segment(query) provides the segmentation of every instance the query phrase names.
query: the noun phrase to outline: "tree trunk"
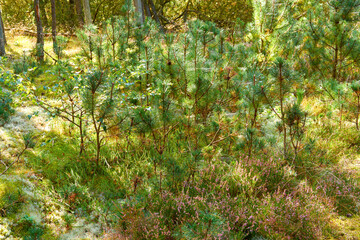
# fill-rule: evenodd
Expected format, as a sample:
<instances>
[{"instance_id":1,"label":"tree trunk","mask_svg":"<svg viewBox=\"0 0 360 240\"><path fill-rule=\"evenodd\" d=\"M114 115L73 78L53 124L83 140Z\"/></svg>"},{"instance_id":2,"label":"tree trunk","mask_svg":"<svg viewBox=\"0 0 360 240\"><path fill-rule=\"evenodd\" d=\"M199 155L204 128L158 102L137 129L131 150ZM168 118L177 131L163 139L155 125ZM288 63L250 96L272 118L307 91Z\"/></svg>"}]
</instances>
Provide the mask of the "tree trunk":
<instances>
[{"instance_id":1,"label":"tree trunk","mask_svg":"<svg viewBox=\"0 0 360 240\"><path fill-rule=\"evenodd\" d=\"M75 0L69 0L69 15L70 19L74 22L75 21L74 17L75 19Z\"/></svg>"},{"instance_id":2,"label":"tree trunk","mask_svg":"<svg viewBox=\"0 0 360 240\"><path fill-rule=\"evenodd\" d=\"M48 19L46 14L45 7L46 1L44 0L39 0L39 4L41 16L42 20L43 26L48 26Z\"/></svg>"},{"instance_id":3,"label":"tree trunk","mask_svg":"<svg viewBox=\"0 0 360 240\"><path fill-rule=\"evenodd\" d=\"M89 25L92 24L91 12L89 0L82 0L83 10L84 8L85 21L85 25Z\"/></svg>"},{"instance_id":4,"label":"tree trunk","mask_svg":"<svg viewBox=\"0 0 360 240\"><path fill-rule=\"evenodd\" d=\"M40 13L39 4L39 0L34 0L34 5L35 19L37 30L37 35L36 52L37 58L39 62L43 62L44 60L44 37L43 30Z\"/></svg>"},{"instance_id":5,"label":"tree trunk","mask_svg":"<svg viewBox=\"0 0 360 240\"><path fill-rule=\"evenodd\" d=\"M81 0L75 0L76 8L76 12L78 20L78 24L80 25L81 28L84 24L83 11Z\"/></svg>"},{"instance_id":6,"label":"tree trunk","mask_svg":"<svg viewBox=\"0 0 360 240\"><path fill-rule=\"evenodd\" d=\"M1 20L0 27L0 56L4 56L6 54L5 49L5 44L6 40L5 39L5 35L3 25L3 23L2 19L1 10L0 11L0 22Z\"/></svg>"},{"instance_id":7,"label":"tree trunk","mask_svg":"<svg viewBox=\"0 0 360 240\"><path fill-rule=\"evenodd\" d=\"M55 53L57 52L57 48L56 33L57 35L56 28L56 9L55 0L51 0L51 6L52 22L52 32L53 48Z\"/></svg>"},{"instance_id":8,"label":"tree trunk","mask_svg":"<svg viewBox=\"0 0 360 240\"><path fill-rule=\"evenodd\" d=\"M2 13L0 8L0 23L1 21L0 25L1 24L3 39L5 46L7 43L5 32L5 29L2 18Z\"/></svg>"},{"instance_id":9,"label":"tree trunk","mask_svg":"<svg viewBox=\"0 0 360 240\"><path fill-rule=\"evenodd\" d=\"M143 24L145 19L144 14L143 5L142 0L134 0L135 11L137 12L140 18L141 25L142 24Z\"/></svg>"},{"instance_id":10,"label":"tree trunk","mask_svg":"<svg viewBox=\"0 0 360 240\"><path fill-rule=\"evenodd\" d=\"M153 17L155 20L159 25L162 32L164 32L165 31L161 23L159 18L158 13L154 4L152 0L148 0L152 10L153 16Z\"/></svg>"}]
</instances>

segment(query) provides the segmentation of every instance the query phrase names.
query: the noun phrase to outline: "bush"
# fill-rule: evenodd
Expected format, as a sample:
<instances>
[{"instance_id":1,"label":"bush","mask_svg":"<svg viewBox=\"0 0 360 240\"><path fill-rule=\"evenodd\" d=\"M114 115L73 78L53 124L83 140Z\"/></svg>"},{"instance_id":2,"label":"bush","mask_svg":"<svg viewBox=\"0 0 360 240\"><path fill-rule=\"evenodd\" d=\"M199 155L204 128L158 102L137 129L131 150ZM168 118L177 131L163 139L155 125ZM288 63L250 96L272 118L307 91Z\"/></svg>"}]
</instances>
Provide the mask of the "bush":
<instances>
[{"instance_id":1,"label":"bush","mask_svg":"<svg viewBox=\"0 0 360 240\"><path fill-rule=\"evenodd\" d=\"M12 114L16 111L12 108L12 106L13 101L9 93L4 93L0 92L0 125L1 125L5 124L8 120L11 114Z\"/></svg>"},{"instance_id":2,"label":"bush","mask_svg":"<svg viewBox=\"0 0 360 240\"><path fill-rule=\"evenodd\" d=\"M327 211L325 206L321 204L321 201L315 197L314 193L308 190L299 189L290 193L278 190L272 194L267 195L264 199L259 199L254 210L254 221L257 226L256 231L263 236L275 239L320 239L324 236L325 230L329 220L329 214Z\"/></svg>"},{"instance_id":3,"label":"bush","mask_svg":"<svg viewBox=\"0 0 360 240\"><path fill-rule=\"evenodd\" d=\"M338 170L334 170L332 171L324 171L319 174L319 179L317 179L317 189L319 192L319 194L322 194L333 202L335 208L338 213L344 215L351 214L355 214L359 212L360 202L360 187L358 183L353 178Z\"/></svg>"},{"instance_id":4,"label":"bush","mask_svg":"<svg viewBox=\"0 0 360 240\"><path fill-rule=\"evenodd\" d=\"M44 233L44 227L38 224L30 217L26 215L19 220L16 227L16 232L20 233L20 236L23 236L23 239L26 240L36 240L41 239L41 237Z\"/></svg>"}]
</instances>

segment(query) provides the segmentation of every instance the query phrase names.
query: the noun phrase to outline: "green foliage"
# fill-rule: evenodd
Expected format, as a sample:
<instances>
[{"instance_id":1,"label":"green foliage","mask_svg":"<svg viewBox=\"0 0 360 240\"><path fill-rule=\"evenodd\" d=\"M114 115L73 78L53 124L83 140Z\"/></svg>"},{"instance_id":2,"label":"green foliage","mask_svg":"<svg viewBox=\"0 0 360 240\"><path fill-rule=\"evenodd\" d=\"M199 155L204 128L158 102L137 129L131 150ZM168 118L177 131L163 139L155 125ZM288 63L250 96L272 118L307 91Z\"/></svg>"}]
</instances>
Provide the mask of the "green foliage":
<instances>
[{"instance_id":1,"label":"green foliage","mask_svg":"<svg viewBox=\"0 0 360 240\"><path fill-rule=\"evenodd\" d=\"M55 54L57 55L58 59L61 59L64 50L69 40L67 37L61 36L56 36L56 41L52 44L54 44L53 47Z\"/></svg>"},{"instance_id":2,"label":"green foliage","mask_svg":"<svg viewBox=\"0 0 360 240\"><path fill-rule=\"evenodd\" d=\"M15 74L20 74L28 72L28 70L35 67L36 66L36 62L31 59L28 59L28 58L24 56L25 57L20 60L21 61L17 61L13 62L12 66Z\"/></svg>"},{"instance_id":3,"label":"green foliage","mask_svg":"<svg viewBox=\"0 0 360 240\"><path fill-rule=\"evenodd\" d=\"M41 237L44 233L44 227L38 224L30 217L26 215L20 219L17 223L16 230L24 239L29 240L36 240L41 239Z\"/></svg>"},{"instance_id":4,"label":"green foliage","mask_svg":"<svg viewBox=\"0 0 360 240\"><path fill-rule=\"evenodd\" d=\"M25 200L24 195L22 188L22 184L20 182L8 180L1 179L0 188L0 204L1 216L4 217L17 213L21 207Z\"/></svg>"},{"instance_id":5,"label":"green foliage","mask_svg":"<svg viewBox=\"0 0 360 240\"><path fill-rule=\"evenodd\" d=\"M314 72L323 78L330 78L341 81L352 80L358 77L357 73L351 71L351 66L358 66L358 60L360 52L360 46L357 37L359 33L356 26L359 20L358 12L359 10L359 1L329 1L319 1L311 3L311 10L308 11L307 22L307 35L309 36L305 42L305 47L309 53L308 55L311 61L311 66Z\"/></svg>"},{"instance_id":6,"label":"green foliage","mask_svg":"<svg viewBox=\"0 0 360 240\"><path fill-rule=\"evenodd\" d=\"M12 103L13 101L11 97L10 93L0 91L0 125L2 125L7 122L9 118L15 111L13 108L13 104Z\"/></svg>"},{"instance_id":7,"label":"green foliage","mask_svg":"<svg viewBox=\"0 0 360 240\"><path fill-rule=\"evenodd\" d=\"M22 87L48 115L56 127L36 139L36 148L26 153L26 166L38 171L44 183L50 179L51 192L69 214L59 217L62 226L71 229L75 217L99 220L104 228L114 228L125 237L139 239L244 239L262 236L271 239L318 239L327 238L330 218L338 214L358 214L358 183L337 165L341 158L354 160L359 151L359 129L360 87L354 70L350 78L332 78L334 64L331 60L336 47L323 46L334 30L321 25L321 20L309 19L313 11L328 10L318 14L332 15L331 8L352 9L335 0L330 8L310 1L270 1L253 1L254 19L252 23L233 22L226 12L215 20L227 26L227 19L235 24L227 29L222 29L212 22L195 19L189 20L184 31L162 32L157 24L149 18L141 25L128 0L121 17L112 17L101 26L89 25L78 33L82 55L76 59L63 59L58 51L59 61L53 66L30 68L30 62L16 67L17 76L24 77ZM346 45L339 50L342 62L337 75L356 66L356 57L345 54ZM345 17L341 22L341 28L357 36L352 22ZM35 146L35 138L31 135L23 137L27 147ZM314 23L318 24L316 30L324 33L318 40L310 29ZM210 2L200 1L188 6L190 10ZM13 73L4 74L4 80L9 81ZM239 8L240 0L228 8ZM200 19L212 18L208 13ZM348 40L350 35L342 35Z\"/></svg>"}]
</instances>

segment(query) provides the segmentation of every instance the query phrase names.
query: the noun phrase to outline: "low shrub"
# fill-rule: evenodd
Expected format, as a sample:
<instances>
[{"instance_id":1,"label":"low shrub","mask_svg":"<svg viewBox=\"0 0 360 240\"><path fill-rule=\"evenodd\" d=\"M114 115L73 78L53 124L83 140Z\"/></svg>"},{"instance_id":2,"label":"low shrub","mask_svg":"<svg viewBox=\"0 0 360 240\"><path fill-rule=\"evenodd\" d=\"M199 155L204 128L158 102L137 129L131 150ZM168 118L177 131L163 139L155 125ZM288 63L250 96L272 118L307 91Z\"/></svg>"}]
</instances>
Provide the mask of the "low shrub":
<instances>
[{"instance_id":1,"label":"low shrub","mask_svg":"<svg viewBox=\"0 0 360 240\"><path fill-rule=\"evenodd\" d=\"M4 124L8 121L10 117L15 111L13 108L13 101L11 96L9 93L5 93L0 91L0 126Z\"/></svg>"}]
</instances>

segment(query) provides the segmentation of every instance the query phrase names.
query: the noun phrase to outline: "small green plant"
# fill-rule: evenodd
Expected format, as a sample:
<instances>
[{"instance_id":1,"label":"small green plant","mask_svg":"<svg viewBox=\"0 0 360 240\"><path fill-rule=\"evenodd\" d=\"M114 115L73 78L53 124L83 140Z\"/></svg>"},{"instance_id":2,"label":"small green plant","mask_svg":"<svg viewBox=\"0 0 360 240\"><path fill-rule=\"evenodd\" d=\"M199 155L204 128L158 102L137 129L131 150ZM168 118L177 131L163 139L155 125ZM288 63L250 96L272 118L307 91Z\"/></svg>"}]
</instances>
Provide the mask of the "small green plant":
<instances>
[{"instance_id":1,"label":"small green plant","mask_svg":"<svg viewBox=\"0 0 360 240\"><path fill-rule=\"evenodd\" d=\"M3 217L9 216L9 215L17 213L21 206L25 201L24 192L23 194L22 186L20 182L14 182L6 180L0 180L0 216Z\"/></svg>"},{"instance_id":2,"label":"small green plant","mask_svg":"<svg viewBox=\"0 0 360 240\"><path fill-rule=\"evenodd\" d=\"M21 237L22 235L23 237L23 239L26 240L40 240L42 235L44 234L44 227L37 223L36 223L32 217L26 215L20 219L17 223L16 232L19 232Z\"/></svg>"},{"instance_id":3,"label":"small green plant","mask_svg":"<svg viewBox=\"0 0 360 240\"><path fill-rule=\"evenodd\" d=\"M8 121L10 117L15 111L13 108L13 101L10 94L11 93L3 92L0 90L0 126L4 124Z\"/></svg>"},{"instance_id":4,"label":"small green plant","mask_svg":"<svg viewBox=\"0 0 360 240\"><path fill-rule=\"evenodd\" d=\"M58 58L59 61L62 58L63 54L63 52L69 40L67 37L61 36L56 36L56 40L53 47L54 51Z\"/></svg>"}]
</instances>

